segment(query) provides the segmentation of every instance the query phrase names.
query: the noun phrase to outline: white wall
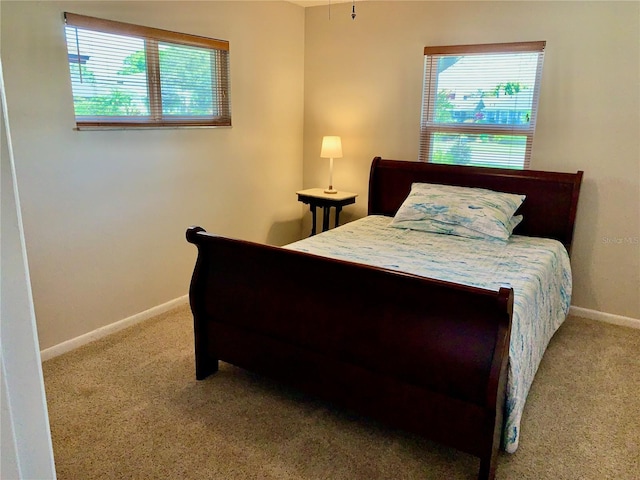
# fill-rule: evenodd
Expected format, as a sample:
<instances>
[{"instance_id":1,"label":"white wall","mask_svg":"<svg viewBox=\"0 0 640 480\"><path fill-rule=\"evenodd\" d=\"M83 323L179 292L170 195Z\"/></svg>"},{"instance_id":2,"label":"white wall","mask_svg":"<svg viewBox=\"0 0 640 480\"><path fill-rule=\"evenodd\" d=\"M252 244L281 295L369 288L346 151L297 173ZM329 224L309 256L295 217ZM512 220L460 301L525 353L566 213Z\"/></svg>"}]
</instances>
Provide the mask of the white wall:
<instances>
[{"instance_id":1,"label":"white wall","mask_svg":"<svg viewBox=\"0 0 640 480\"><path fill-rule=\"evenodd\" d=\"M334 179L335 188L360 193L356 206L344 209L343 218L366 215L369 165L374 156L414 161L418 154L424 46L547 40L537 128L533 146L532 169L570 171L585 170L572 255L574 285L573 304L587 309L640 319L640 109L640 21L639 2L413 2L371 1L358 3L355 22L350 19L351 4L333 4L329 20L327 5L306 9L305 56L304 188L326 185L328 173L327 161L319 158L321 136L329 134L342 136L344 158L335 162Z\"/></svg>"},{"instance_id":2,"label":"white wall","mask_svg":"<svg viewBox=\"0 0 640 480\"><path fill-rule=\"evenodd\" d=\"M21 191L26 238L41 348L47 348L187 294L197 250L184 239L186 227L196 224L216 233L280 245L299 238L301 209L294 192L302 187L304 8L284 2L207 2L203 1L115 2L1 1L1 48L4 63L9 116L12 125L18 182ZM76 131L62 17L64 11L229 40L233 128L132 131Z\"/></svg>"}]
</instances>

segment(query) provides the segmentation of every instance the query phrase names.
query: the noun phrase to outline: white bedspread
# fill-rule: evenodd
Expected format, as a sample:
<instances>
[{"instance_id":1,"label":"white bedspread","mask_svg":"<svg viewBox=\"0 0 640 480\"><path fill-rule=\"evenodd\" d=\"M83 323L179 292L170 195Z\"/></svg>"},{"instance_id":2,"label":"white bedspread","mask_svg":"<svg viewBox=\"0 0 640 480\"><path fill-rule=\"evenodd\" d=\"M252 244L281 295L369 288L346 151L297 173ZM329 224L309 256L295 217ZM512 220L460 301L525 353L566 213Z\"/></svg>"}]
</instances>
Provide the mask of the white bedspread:
<instances>
[{"instance_id":1,"label":"white bedspread","mask_svg":"<svg viewBox=\"0 0 640 480\"><path fill-rule=\"evenodd\" d=\"M472 239L389 227L391 217L369 216L315 236L290 244L286 248L415 274L428 277L497 291L500 286L511 286L514 291L514 308L510 346L503 448L511 453L517 450L521 418L528 392L549 340L565 319L570 305L572 281L569 257L563 245L559 241L513 235L507 243Z\"/></svg>"}]
</instances>

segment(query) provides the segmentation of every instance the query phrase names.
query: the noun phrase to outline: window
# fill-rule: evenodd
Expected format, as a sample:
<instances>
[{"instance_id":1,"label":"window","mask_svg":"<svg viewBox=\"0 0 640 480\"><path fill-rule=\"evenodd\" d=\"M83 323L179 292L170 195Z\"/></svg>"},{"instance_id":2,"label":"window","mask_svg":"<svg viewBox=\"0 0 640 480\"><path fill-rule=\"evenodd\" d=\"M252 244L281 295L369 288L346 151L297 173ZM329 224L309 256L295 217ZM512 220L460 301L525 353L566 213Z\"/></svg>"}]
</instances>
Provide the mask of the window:
<instances>
[{"instance_id":1,"label":"window","mask_svg":"<svg viewBox=\"0 0 640 480\"><path fill-rule=\"evenodd\" d=\"M65 13L67 49L77 128L126 128L182 126L231 126L229 93L228 42L224 41L72 14Z\"/></svg>"},{"instance_id":2,"label":"window","mask_svg":"<svg viewBox=\"0 0 640 480\"><path fill-rule=\"evenodd\" d=\"M419 160L437 163L521 169L529 167L536 118L545 42L432 47L424 47L425 71Z\"/></svg>"}]
</instances>

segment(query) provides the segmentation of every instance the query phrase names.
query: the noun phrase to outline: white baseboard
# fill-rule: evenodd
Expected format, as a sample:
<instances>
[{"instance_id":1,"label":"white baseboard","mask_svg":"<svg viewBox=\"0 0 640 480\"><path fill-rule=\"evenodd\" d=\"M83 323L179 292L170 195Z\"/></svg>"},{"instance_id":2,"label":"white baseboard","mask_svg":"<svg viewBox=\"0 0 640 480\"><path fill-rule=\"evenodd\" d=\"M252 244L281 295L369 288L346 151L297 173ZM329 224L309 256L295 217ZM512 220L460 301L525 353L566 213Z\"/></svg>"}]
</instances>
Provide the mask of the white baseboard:
<instances>
[{"instance_id":1,"label":"white baseboard","mask_svg":"<svg viewBox=\"0 0 640 480\"><path fill-rule=\"evenodd\" d=\"M640 319L638 319L607 313L575 306L571 306L568 314L588 319L610 323L616 325L640 329Z\"/></svg>"},{"instance_id":2,"label":"white baseboard","mask_svg":"<svg viewBox=\"0 0 640 480\"><path fill-rule=\"evenodd\" d=\"M86 344L158 315L159 315L188 302L188 294L175 299L124 319L102 327L77 337L45 349L41 351L41 360L44 361L55 357L80 347Z\"/></svg>"}]
</instances>

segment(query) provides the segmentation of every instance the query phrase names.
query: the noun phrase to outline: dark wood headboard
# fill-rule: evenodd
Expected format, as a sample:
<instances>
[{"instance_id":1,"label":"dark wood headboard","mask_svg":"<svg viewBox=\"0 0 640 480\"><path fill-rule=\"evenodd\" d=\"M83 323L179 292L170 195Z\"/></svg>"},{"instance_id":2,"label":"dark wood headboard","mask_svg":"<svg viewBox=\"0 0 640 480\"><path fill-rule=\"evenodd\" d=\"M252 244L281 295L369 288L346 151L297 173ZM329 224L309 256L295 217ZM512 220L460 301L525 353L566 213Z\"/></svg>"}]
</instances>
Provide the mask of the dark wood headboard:
<instances>
[{"instance_id":1,"label":"dark wood headboard","mask_svg":"<svg viewBox=\"0 0 640 480\"><path fill-rule=\"evenodd\" d=\"M368 214L393 216L409 193L412 183L433 183L460 186L484 188L492 190L526 195L526 199L516 213L524 215L523 222L514 230L515 234L556 239L564 244L570 254L578 201L583 172L569 173L444 165L420 162L391 160L374 157L370 172Z\"/></svg>"}]
</instances>

